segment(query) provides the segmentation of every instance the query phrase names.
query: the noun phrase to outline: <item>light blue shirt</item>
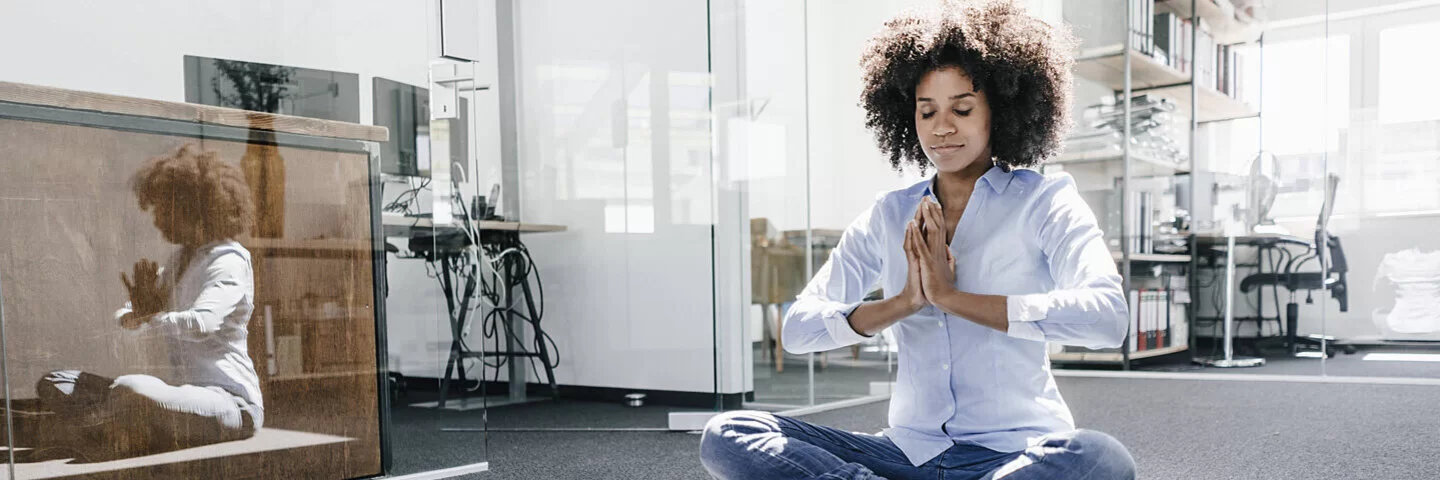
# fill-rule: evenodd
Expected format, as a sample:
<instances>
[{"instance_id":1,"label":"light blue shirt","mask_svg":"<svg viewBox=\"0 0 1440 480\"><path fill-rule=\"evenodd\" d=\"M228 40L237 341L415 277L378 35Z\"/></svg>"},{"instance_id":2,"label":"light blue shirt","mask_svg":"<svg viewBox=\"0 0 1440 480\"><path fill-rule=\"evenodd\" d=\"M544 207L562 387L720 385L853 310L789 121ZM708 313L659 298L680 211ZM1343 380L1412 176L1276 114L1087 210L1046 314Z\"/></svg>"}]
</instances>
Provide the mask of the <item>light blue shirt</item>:
<instances>
[{"instance_id":1,"label":"light blue shirt","mask_svg":"<svg viewBox=\"0 0 1440 480\"><path fill-rule=\"evenodd\" d=\"M889 412L890 428L883 431L917 467L960 442L1004 452L1022 451L1047 434L1075 429L1073 418L1051 375L1046 342L1097 348L1120 346L1127 333L1128 311L1119 274L1092 211L1086 206L1069 174L1042 175L1029 169L1007 172L996 166L978 180L949 247L955 259L956 287L963 292L1007 296L1008 334L945 313L930 305L890 327L899 344L899 367ZM931 196L932 177L910 187L880 194L873 207L850 224L827 262L805 288L786 315L782 331L784 347L792 353L826 351L858 343L866 338L851 328L846 317L878 283L889 296L904 289L908 262L902 249L905 227L924 196Z\"/></svg>"}]
</instances>

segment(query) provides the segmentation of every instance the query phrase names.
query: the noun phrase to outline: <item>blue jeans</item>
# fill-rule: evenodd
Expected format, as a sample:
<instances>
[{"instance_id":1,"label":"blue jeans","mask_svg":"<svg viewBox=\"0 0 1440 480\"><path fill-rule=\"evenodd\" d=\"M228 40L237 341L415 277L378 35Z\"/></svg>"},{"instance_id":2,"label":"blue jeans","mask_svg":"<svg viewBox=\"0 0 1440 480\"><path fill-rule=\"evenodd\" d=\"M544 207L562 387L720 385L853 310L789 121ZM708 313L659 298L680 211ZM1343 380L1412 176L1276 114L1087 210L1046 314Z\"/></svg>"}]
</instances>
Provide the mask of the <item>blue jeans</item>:
<instances>
[{"instance_id":1,"label":"blue jeans","mask_svg":"<svg viewBox=\"0 0 1440 480\"><path fill-rule=\"evenodd\" d=\"M721 414L708 422L700 446L702 463L712 476L723 479L947 479L1019 480L1040 479L1093 480L1132 479L1136 476L1134 462L1126 448L1111 436L1095 431L1077 430L1049 435L1037 445L1020 452L998 452L974 445L958 444L921 466L913 466L901 450L887 437L847 432L758 411L735 411Z\"/></svg>"}]
</instances>

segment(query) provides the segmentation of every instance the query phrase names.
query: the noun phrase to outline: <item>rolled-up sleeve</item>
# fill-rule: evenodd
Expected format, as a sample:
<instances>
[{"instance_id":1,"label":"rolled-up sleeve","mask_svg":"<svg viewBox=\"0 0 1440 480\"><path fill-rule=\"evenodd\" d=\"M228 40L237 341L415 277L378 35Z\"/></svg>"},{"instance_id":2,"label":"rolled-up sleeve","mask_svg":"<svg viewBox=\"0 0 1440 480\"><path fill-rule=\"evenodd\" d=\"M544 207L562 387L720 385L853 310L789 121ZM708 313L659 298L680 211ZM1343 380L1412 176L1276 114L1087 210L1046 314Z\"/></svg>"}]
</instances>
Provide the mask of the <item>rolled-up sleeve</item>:
<instances>
[{"instance_id":1,"label":"rolled-up sleeve","mask_svg":"<svg viewBox=\"0 0 1440 480\"><path fill-rule=\"evenodd\" d=\"M882 268L884 214L882 210L882 194L870 210L860 215L846 230L827 261L817 272L787 312L782 326L782 339L785 350L795 354L830 350L858 343L868 338L853 330L847 318L862 302L864 297L876 283Z\"/></svg>"},{"instance_id":2,"label":"rolled-up sleeve","mask_svg":"<svg viewBox=\"0 0 1440 480\"><path fill-rule=\"evenodd\" d=\"M1007 311L1010 336L1021 338L1094 348L1120 347L1126 335L1128 312L1121 279L1094 214L1080 196L1071 178L1063 176L1041 198L1029 219L1033 222L1055 286L1054 290L1043 293L1007 297Z\"/></svg>"},{"instance_id":3,"label":"rolled-up sleeve","mask_svg":"<svg viewBox=\"0 0 1440 480\"><path fill-rule=\"evenodd\" d=\"M154 316L149 323L171 337L199 342L219 330L227 317L239 307L247 296L252 294L249 266L248 262L238 254L226 254L218 257L206 266L204 284L193 306L188 310L167 312Z\"/></svg>"}]
</instances>

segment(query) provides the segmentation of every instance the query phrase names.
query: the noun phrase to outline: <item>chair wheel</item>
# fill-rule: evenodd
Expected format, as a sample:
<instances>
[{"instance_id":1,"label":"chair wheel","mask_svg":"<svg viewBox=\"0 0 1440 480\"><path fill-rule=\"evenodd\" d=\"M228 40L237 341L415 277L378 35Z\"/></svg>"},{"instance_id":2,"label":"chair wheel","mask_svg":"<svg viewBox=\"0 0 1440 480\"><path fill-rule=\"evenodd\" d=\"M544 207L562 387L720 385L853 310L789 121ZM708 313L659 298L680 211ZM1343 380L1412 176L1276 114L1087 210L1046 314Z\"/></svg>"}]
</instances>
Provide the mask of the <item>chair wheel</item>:
<instances>
[{"instance_id":1,"label":"chair wheel","mask_svg":"<svg viewBox=\"0 0 1440 480\"><path fill-rule=\"evenodd\" d=\"M1340 346L1347 355L1354 355L1357 351L1356 347L1352 345L1344 345Z\"/></svg>"}]
</instances>

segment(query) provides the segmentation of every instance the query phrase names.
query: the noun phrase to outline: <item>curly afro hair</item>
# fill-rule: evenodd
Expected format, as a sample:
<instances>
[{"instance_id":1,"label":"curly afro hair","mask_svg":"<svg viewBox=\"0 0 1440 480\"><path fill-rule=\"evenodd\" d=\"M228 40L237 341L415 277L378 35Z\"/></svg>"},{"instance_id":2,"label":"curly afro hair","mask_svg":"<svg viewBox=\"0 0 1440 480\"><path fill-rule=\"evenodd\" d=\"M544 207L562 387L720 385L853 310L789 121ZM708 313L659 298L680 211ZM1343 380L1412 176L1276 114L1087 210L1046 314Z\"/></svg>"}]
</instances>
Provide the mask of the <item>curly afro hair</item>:
<instances>
[{"instance_id":1,"label":"curly afro hair","mask_svg":"<svg viewBox=\"0 0 1440 480\"><path fill-rule=\"evenodd\" d=\"M148 210L158 204L165 203L172 206L182 222L199 226L208 241L231 239L243 234L253 222L255 210L244 174L238 166L220 160L215 152L203 151L195 144L186 144L172 153L148 159L132 178L132 188L142 210Z\"/></svg>"},{"instance_id":2,"label":"curly afro hair","mask_svg":"<svg viewBox=\"0 0 1440 480\"><path fill-rule=\"evenodd\" d=\"M870 39L861 58L864 85L860 104L866 111L866 123L895 170L900 171L908 160L924 173L930 164L915 133L915 89L924 74L941 68L959 67L971 77L977 89L986 93L992 114L990 142L994 162L1007 170L1037 166L1056 154L1069 127L1074 38L1064 27L1054 27L1030 15L1010 0L983 0L967 2L947 1L932 9L909 11L885 23L883 30Z\"/></svg>"}]
</instances>

